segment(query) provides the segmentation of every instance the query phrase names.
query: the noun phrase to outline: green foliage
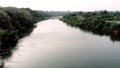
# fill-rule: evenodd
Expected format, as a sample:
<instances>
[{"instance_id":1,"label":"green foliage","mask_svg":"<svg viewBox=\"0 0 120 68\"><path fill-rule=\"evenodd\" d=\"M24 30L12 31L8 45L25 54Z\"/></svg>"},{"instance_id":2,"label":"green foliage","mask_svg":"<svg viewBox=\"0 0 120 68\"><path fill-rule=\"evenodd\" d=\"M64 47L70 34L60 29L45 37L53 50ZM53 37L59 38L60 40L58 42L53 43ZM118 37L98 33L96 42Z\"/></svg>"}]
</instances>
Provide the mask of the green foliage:
<instances>
[{"instance_id":1,"label":"green foliage","mask_svg":"<svg viewBox=\"0 0 120 68\"><path fill-rule=\"evenodd\" d=\"M34 23L39 22L39 21L44 19L44 18L41 13L40 13L37 11L32 11L33 18L32 22Z\"/></svg>"},{"instance_id":2,"label":"green foliage","mask_svg":"<svg viewBox=\"0 0 120 68\"><path fill-rule=\"evenodd\" d=\"M2 10L0 10L0 28L7 29L13 28L12 27L10 21L11 20L9 16L8 17L7 13Z\"/></svg>"},{"instance_id":3,"label":"green foliage","mask_svg":"<svg viewBox=\"0 0 120 68\"><path fill-rule=\"evenodd\" d=\"M120 18L120 12L111 12L104 10L106 11L100 11L96 12L98 11L92 12L81 12L70 14L63 16L63 18L61 20L65 22L70 25L75 26L76 26L87 29L94 31L96 31L100 33L106 34L107 35L111 35L111 34L115 35L120 36L120 22L119 24Z\"/></svg>"},{"instance_id":4,"label":"green foliage","mask_svg":"<svg viewBox=\"0 0 120 68\"><path fill-rule=\"evenodd\" d=\"M35 11L28 8L23 8L7 7L0 7L0 47L3 45L8 45L13 42L15 42L20 38L24 36L25 36L31 32L34 26L34 22L35 23L44 19L44 15L43 17L44 14L40 13L39 11Z\"/></svg>"},{"instance_id":5,"label":"green foliage","mask_svg":"<svg viewBox=\"0 0 120 68\"><path fill-rule=\"evenodd\" d=\"M44 12L42 11L32 10L29 8L22 8L22 10L26 10L29 11L32 16L32 20L31 18L32 23L36 23L40 21L45 19L45 18L49 16Z\"/></svg>"}]
</instances>

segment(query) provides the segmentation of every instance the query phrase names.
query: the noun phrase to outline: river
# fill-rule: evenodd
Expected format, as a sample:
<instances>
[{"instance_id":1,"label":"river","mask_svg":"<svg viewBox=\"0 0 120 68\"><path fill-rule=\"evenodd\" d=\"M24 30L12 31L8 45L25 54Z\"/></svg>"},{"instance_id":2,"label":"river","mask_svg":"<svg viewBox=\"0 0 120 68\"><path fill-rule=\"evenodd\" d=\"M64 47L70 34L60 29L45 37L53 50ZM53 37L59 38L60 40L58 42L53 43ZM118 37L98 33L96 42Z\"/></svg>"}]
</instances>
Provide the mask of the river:
<instances>
[{"instance_id":1,"label":"river","mask_svg":"<svg viewBox=\"0 0 120 68\"><path fill-rule=\"evenodd\" d=\"M63 22L59 20L55 19L48 19L50 20L45 20L38 23L35 25L37 26L30 35L19 40L16 48L13 52L12 56L7 60L5 62L5 67L8 68L120 68L120 42L118 41L112 41L109 36L101 36L81 30L81 29L69 26Z\"/></svg>"}]
</instances>

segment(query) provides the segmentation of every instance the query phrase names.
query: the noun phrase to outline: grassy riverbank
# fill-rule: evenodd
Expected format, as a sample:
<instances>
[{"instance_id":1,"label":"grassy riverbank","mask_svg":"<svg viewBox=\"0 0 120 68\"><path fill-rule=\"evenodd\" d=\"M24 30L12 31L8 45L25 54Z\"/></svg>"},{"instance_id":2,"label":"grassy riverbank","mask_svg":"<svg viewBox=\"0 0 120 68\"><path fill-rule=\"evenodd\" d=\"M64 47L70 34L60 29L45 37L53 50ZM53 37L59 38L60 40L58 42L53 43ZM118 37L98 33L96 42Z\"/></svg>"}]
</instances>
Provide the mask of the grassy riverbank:
<instances>
[{"instance_id":1,"label":"grassy riverbank","mask_svg":"<svg viewBox=\"0 0 120 68\"><path fill-rule=\"evenodd\" d=\"M102 34L103 35L109 35L113 36L120 37L120 12L113 12L103 11L100 11L96 12L78 12L71 14L65 15L61 20L65 22L69 25L79 27L83 29L98 33Z\"/></svg>"}]
</instances>

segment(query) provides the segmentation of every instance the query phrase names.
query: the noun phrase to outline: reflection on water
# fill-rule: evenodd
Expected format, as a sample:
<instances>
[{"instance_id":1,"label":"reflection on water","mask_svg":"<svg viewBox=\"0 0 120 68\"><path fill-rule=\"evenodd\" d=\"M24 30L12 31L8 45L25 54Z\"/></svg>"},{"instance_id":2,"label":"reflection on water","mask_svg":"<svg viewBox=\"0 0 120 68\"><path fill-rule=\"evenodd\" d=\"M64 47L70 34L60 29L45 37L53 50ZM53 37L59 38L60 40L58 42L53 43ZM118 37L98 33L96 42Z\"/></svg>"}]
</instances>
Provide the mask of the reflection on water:
<instances>
[{"instance_id":1,"label":"reflection on water","mask_svg":"<svg viewBox=\"0 0 120 68\"><path fill-rule=\"evenodd\" d=\"M118 41L113 42L109 39L111 38L106 36L101 36L95 35L91 33L85 32L77 28L71 27L60 21L55 19L51 20L49 20L43 21L37 24L37 28L35 28L31 35L24 38L20 40L19 41L17 49L11 57L10 59L4 62L1 62L1 68L5 63L5 67L16 68L120 68L120 64L119 66L120 60L120 42ZM12 54L12 49L11 52Z\"/></svg>"},{"instance_id":2,"label":"reflection on water","mask_svg":"<svg viewBox=\"0 0 120 68\"><path fill-rule=\"evenodd\" d=\"M82 30L86 32L92 33L100 36L109 36L111 41L114 41L112 42L116 41L120 41L120 36L112 35L113 34L109 35L98 31L95 31L91 29L79 28Z\"/></svg>"}]
</instances>

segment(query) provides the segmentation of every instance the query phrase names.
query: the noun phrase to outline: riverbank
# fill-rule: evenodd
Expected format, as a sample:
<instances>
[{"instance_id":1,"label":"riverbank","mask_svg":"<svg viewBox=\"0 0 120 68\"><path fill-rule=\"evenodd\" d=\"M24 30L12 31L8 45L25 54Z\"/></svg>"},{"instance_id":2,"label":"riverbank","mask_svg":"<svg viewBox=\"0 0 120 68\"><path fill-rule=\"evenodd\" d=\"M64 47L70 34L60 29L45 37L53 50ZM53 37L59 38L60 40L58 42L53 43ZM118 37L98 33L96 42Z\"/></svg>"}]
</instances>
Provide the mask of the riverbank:
<instances>
[{"instance_id":1,"label":"riverbank","mask_svg":"<svg viewBox=\"0 0 120 68\"><path fill-rule=\"evenodd\" d=\"M90 15L86 13L82 14L84 15L76 13L67 15L60 19L61 20L65 22L69 25L82 28L84 30L90 31L94 33L97 33L103 35L108 35L116 37L120 37L120 28L119 17L118 19L119 15L115 15L117 16L113 15L115 14L115 12L112 14L101 14L97 15L99 14L87 16L88 15ZM95 12L91 12L91 14L95 14ZM114 16L111 16L112 15ZM115 18L117 19L114 19Z\"/></svg>"},{"instance_id":2,"label":"riverbank","mask_svg":"<svg viewBox=\"0 0 120 68\"><path fill-rule=\"evenodd\" d=\"M33 25L39 21L44 20L45 15L44 14L34 10L32 10L28 8L23 8L7 7L0 7L0 58L2 58L2 59L6 57L4 56L11 54L11 51L16 45L17 41L21 38L30 34L30 33L33 29L35 26ZM8 53L9 51L10 53Z\"/></svg>"}]
</instances>

